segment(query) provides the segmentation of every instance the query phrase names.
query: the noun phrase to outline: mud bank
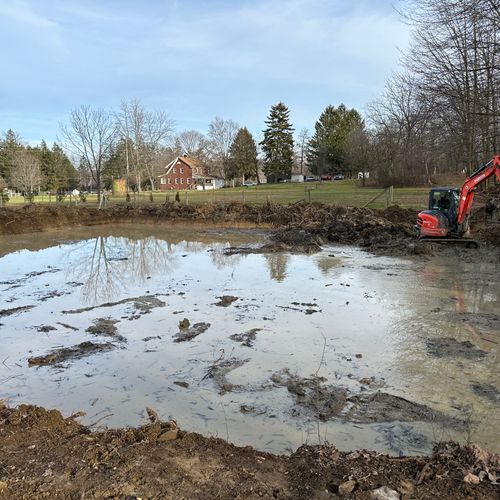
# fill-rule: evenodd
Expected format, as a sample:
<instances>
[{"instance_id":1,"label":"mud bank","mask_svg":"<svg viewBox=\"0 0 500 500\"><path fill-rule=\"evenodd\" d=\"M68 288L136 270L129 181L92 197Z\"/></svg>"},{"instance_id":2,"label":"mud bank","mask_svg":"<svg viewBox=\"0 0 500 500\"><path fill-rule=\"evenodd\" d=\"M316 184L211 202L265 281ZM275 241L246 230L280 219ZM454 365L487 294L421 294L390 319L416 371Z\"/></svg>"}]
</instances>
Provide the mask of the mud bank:
<instances>
[{"instance_id":1,"label":"mud bank","mask_svg":"<svg viewBox=\"0 0 500 500\"><path fill-rule=\"evenodd\" d=\"M331 446L302 446L289 457L259 452L250 447L239 448L222 440L181 431L175 422L161 422L153 409L148 409L149 423L138 428L93 431L77 422L78 414L65 419L58 411L23 405L15 409L6 407L0 401L0 441L2 452L0 463L0 498L218 498L348 498L459 499L463 498L494 499L499 495L500 456L489 453L474 445L462 446L452 442L439 444L430 457L390 457L367 451L341 452Z\"/></svg>"},{"instance_id":2,"label":"mud bank","mask_svg":"<svg viewBox=\"0 0 500 500\"><path fill-rule=\"evenodd\" d=\"M11 234L38 231L71 226L95 225L122 222L154 221L205 222L236 225L240 224L265 225L288 229L277 233L274 243L265 251L278 251L292 248L302 251L318 249L322 240L341 243L354 243L367 248L398 254L410 254L427 252L429 248L416 244L412 227L416 219L416 210L391 207L385 210L373 210L366 208L340 207L318 203L299 202L294 204L284 205L267 204L260 206L255 206L238 203L220 204L210 204L199 206L188 206L175 203L166 203L162 205L117 205L100 210L84 206L60 207L51 207L30 205L18 208L0 208L0 234Z\"/></svg>"},{"instance_id":3,"label":"mud bank","mask_svg":"<svg viewBox=\"0 0 500 500\"><path fill-rule=\"evenodd\" d=\"M373 252L394 255L408 255L433 254L433 245L420 243L416 240L413 227L416 220L417 211L393 206L383 210L365 208L343 207L318 203L300 202L288 205L267 204L260 206L249 205L234 202L193 206L170 202L161 205L151 204L138 205L122 204L99 210L95 208L82 206L53 207L30 205L17 208L0 208L0 235L39 231L70 226L99 225L120 222L197 222L236 225L261 225L279 228L271 242L260 250L264 252L290 251L305 252L316 252L324 242L355 244ZM485 226L480 216L474 224L476 238L489 245L500 246L500 225Z\"/></svg>"}]
</instances>

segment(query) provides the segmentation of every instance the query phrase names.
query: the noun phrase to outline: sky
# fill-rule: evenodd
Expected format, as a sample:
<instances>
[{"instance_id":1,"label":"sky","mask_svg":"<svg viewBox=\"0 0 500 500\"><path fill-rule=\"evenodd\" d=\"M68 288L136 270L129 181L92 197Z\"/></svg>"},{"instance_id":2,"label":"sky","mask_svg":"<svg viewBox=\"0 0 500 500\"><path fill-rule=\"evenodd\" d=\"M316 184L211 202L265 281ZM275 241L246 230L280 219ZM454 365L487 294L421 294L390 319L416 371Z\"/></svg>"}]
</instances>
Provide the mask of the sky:
<instances>
[{"instance_id":1,"label":"sky","mask_svg":"<svg viewBox=\"0 0 500 500\"><path fill-rule=\"evenodd\" d=\"M235 120L259 138L270 106L282 100L289 108L291 121L297 132L304 128L311 130L325 106L344 104L363 112L367 104L381 94L385 81L397 67L401 51L409 42L408 29L399 19L394 7L400 0L81 0L0 0L0 132L12 128L32 145L43 139L50 143L58 138L60 124L66 121L71 110L83 104L111 110L116 109L123 100L137 97L148 109L165 111L175 122L176 130L193 129L205 132L214 116Z\"/></svg>"}]
</instances>

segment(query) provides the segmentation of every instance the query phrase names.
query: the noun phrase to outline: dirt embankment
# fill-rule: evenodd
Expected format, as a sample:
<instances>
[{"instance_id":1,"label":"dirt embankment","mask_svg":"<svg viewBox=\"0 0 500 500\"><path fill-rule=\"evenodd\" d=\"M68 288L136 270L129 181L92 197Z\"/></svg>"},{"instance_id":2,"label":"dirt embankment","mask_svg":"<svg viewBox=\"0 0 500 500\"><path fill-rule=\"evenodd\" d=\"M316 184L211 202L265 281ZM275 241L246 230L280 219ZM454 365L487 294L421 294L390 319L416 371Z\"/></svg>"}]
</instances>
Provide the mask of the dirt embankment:
<instances>
[{"instance_id":1,"label":"dirt embankment","mask_svg":"<svg viewBox=\"0 0 500 500\"><path fill-rule=\"evenodd\" d=\"M0 234L11 234L45 230L53 228L125 222L151 221L208 222L219 224L261 224L281 228L271 246L266 251L290 250L305 251L316 249L325 241L357 244L364 247L398 253L418 253L422 251L415 241L412 226L416 219L416 211L394 207L384 210L375 210L359 208L340 207L316 203L299 202L285 206L270 204L255 206L238 203L216 204L208 204L200 206L188 206L177 203L166 203L162 205L116 205L100 210L82 205L69 207L41 206L30 205L22 207L0 209Z\"/></svg>"},{"instance_id":2,"label":"dirt embankment","mask_svg":"<svg viewBox=\"0 0 500 500\"><path fill-rule=\"evenodd\" d=\"M218 498L346 498L457 499L465 498L486 499L499 498L500 458L476 447L447 443L438 446L431 457L390 457L367 451L341 452L330 446L302 446L290 458L259 452L249 447L239 448L219 439L202 437L198 434L182 432L175 422L161 422L153 410L146 409L151 422L137 429L123 429L94 432L76 422L77 415L64 419L58 411L23 405L16 409L5 407L0 401L0 498Z\"/></svg>"},{"instance_id":3,"label":"dirt embankment","mask_svg":"<svg viewBox=\"0 0 500 500\"><path fill-rule=\"evenodd\" d=\"M245 224L266 225L279 228L270 244L262 248L265 253L283 250L305 252L317 250L324 242L355 244L374 252L397 255L428 254L433 252L432 245L419 243L416 239L413 228L418 211L393 206L383 210L364 208L343 207L318 203L299 202L288 205L267 204L260 206L248 205L236 202L191 206L173 202L160 205L150 204L139 205L119 204L100 210L82 205L68 207L27 205L22 207L0 209L0 234L11 234L45 230L53 228L104 224L120 222L132 222L149 221L208 222L216 224ZM500 247L500 225L491 225L485 228L480 215L476 220L474 237Z\"/></svg>"}]
</instances>

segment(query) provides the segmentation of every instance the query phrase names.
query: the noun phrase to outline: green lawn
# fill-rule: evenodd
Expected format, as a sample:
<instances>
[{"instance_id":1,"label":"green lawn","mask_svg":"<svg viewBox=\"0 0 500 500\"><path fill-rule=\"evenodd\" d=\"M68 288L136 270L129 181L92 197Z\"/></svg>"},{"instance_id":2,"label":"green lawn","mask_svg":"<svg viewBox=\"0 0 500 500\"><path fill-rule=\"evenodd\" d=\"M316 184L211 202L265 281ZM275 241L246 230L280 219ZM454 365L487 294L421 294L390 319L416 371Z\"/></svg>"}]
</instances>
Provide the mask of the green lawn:
<instances>
[{"instance_id":1,"label":"green lawn","mask_svg":"<svg viewBox=\"0 0 500 500\"><path fill-rule=\"evenodd\" d=\"M369 203L377 194L383 193L383 189L363 188L359 181L347 180L334 181L299 183L265 184L259 186L243 188L226 188L213 191L179 191L181 203L195 204L237 201L252 204L262 204L268 201L275 203L288 203L303 200L361 207L367 205L372 208L382 208L386 206L386 193L382 194L377 200ZM402 207L423 208L427 205L429 188L395 188L393 192L393 203ZM158 191L153 193L154 202L161 203L167 200L174 202L176 191ZM131 193L131 202L141 203L150 201L150 192L144 192L135 196ZM45 203L56 204L55 196L42 195L35 198L35 203ZM6 206L14 206L25 203L22 196L10 200ZM124 196L110 196L108 200L112 203L118 203L126 201ZM78 198L67 196L64 204L75 203L82 204ZM96 202L96 195L88 195L86 203L94 206Z\"/></svg>"}]
</instances>

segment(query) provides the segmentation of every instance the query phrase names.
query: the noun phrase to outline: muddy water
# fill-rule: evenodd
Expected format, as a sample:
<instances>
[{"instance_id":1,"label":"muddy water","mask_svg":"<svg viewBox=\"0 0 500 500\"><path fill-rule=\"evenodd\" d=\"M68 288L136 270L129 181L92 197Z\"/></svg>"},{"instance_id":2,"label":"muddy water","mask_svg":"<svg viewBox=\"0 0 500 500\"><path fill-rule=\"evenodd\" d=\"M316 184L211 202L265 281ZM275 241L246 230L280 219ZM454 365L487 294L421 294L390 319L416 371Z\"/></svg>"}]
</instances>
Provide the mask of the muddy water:
<instances>
[{"instance_id":1,"label":"muddy water","mask_svg":"<svg viewBox=\"0 0 500 500\"><path fill-rule=\"evenodd\" d=\"M473 440L495 451L500 451L499 399L500 285L498 263L481 254L439 257L425 262L375 256L355 248L330 246L313 255L273 254L223 255L228 246L258 245L266 235L254 230L241 230L123 225L0 238L0 397L12 404L27 402L60 409L67 415L83 410L82 422L96 426L138 425L146 419L146 406L155 409L164 419L173 418L184 428L273 452L286 452L302 444L328 441L342 449L369 448L393 454L429 453L434 441L446 439ZM412 416L391 414L388 403L359 419L358 396L377 394L401 397L415 405ZM334 394L340 411L326 416L323 410ZM313 405L307 403L308 394L313 394Z\"/></svg>"}]
</instances>

